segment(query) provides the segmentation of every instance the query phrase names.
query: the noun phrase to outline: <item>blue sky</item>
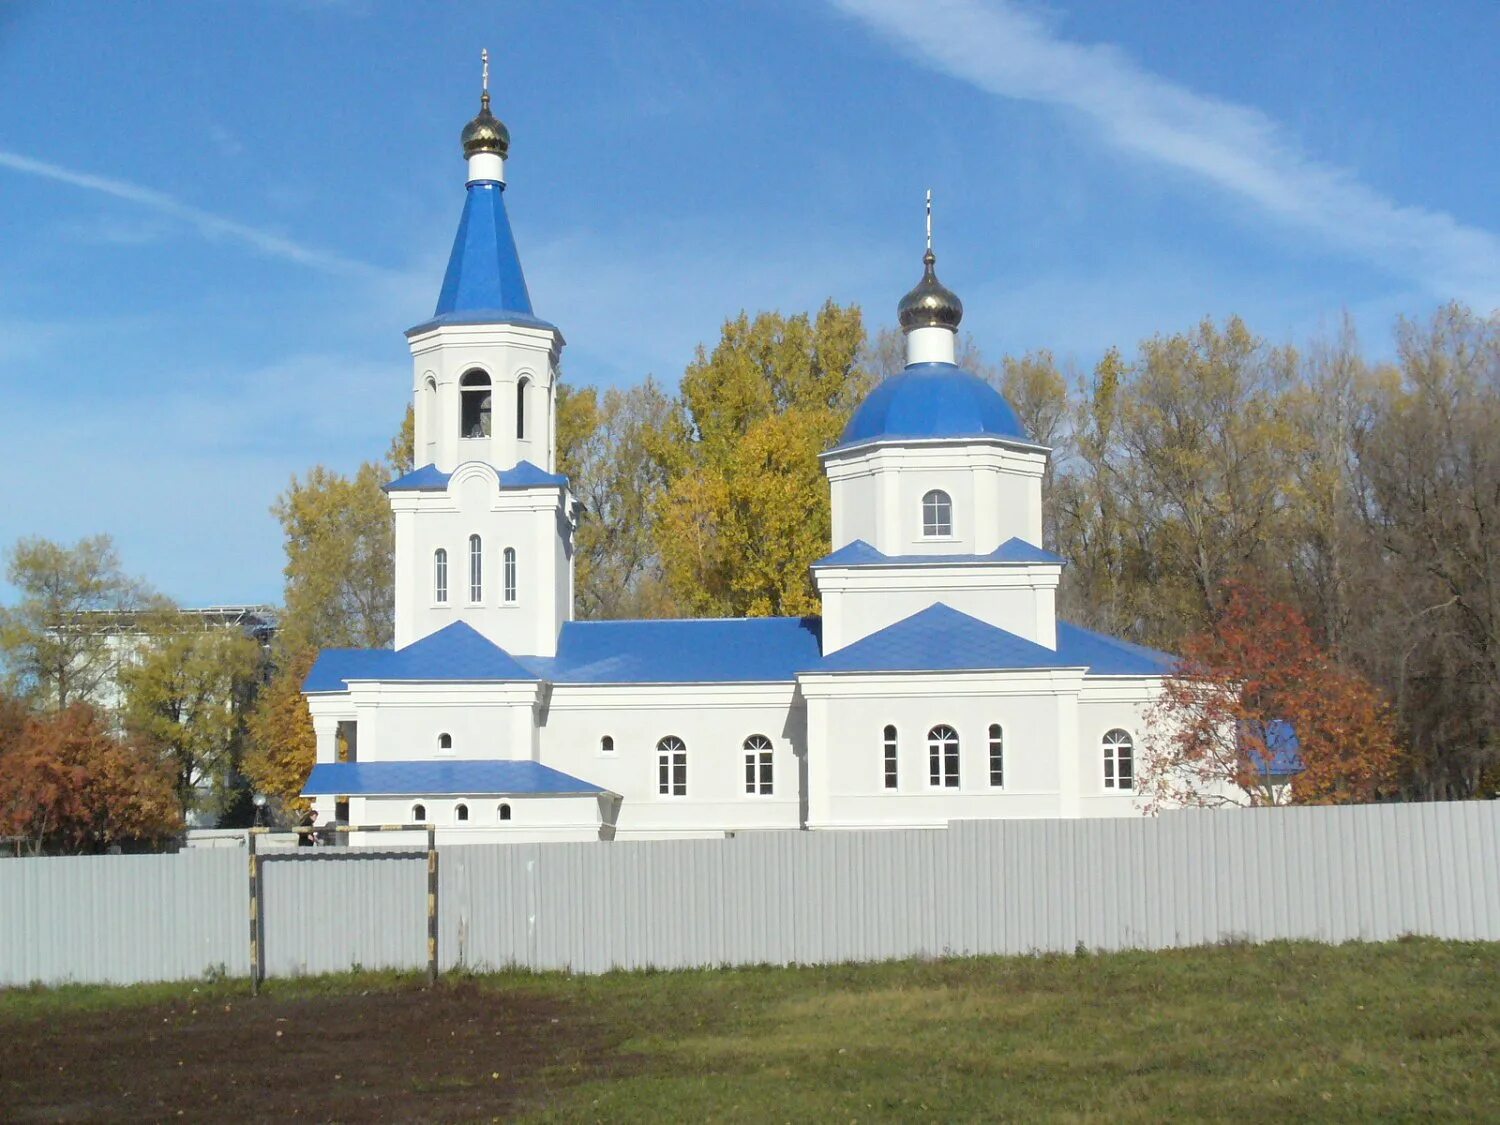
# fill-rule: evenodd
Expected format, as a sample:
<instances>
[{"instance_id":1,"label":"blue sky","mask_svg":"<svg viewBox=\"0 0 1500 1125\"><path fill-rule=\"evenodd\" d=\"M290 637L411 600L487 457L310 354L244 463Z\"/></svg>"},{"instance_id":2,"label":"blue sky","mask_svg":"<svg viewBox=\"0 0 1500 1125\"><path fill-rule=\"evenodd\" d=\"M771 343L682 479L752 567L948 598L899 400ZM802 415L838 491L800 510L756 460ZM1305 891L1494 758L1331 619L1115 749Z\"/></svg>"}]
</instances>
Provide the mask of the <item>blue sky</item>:
<instances>
[{"instance_id":1,"label":"blue sky","mask_svg":"<svg viewBox=\"0 0 1500 1125\"><path fill-rule=\"evenodd\" d=\"M1500 4L1260 0L1065 0L1045 5L988 0L766 0L747 4L528 2L0 3L0 433L13 481L0 517L0 549L22 535L113 534L128 568L188 604L278 599L283 558L269 506L292 474L319 462L344 470L383 452L404 408L410 377L402 330L430 314L462 202L464 172L456 135L476 108L479 47L493 52L495 109L513 132L507 201L537 311L566 332L565 376L576 383L630 383L650 372L670 382L726 316L745 308L809 309L832 295L885 324L919 269L922 191L934 189L940 276L966 300L966 326L990 357L1044 347L1086 369L1105 348L1236 312L1272 341L1299 341L1353 312L1370 352L1388 353L1390 323L1456 296L1486 311L1500 306L1500 83L1493 77Z\"/></svg>"}]
</instances>

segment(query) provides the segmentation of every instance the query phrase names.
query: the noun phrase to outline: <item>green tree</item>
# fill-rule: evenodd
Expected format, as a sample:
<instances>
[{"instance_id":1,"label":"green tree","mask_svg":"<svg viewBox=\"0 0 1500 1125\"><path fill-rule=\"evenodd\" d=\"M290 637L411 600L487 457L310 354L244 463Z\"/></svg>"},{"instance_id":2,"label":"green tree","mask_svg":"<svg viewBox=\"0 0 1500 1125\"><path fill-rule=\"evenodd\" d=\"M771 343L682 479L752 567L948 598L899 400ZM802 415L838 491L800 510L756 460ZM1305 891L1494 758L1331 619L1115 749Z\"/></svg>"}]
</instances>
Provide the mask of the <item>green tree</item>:
<instances>
[{"instance_id":1,"label":"green tree","mask_svg":"<svg viewBox=\"0 0 1500 1125\"><path fill-rule=\"evenodd\" d=\"M207 627L190 616L167 612L153 615L145 627L146 638L138 659L120 672L125 724L141 744L170 767L177 799L184 815L200 810L216 817L226 812L235 799L244 749L246 719L261 675L262 653L258 642L235 629Z\"/></svg>"},{"instance_id":2,"label":"green tree","mask_svg":"<svg viewBox=\"0 0 1500 1125\"><path fill-rule=\"evenodd\" d=\"M657 507L657 544L668 586L683 611L734 616L807 613L816 609L817 599L808 568L827 549L830 522L828 490L817 455L834 444L851 411L870 387L871 378L861 361L865 341L860 311L829 302L814 316L765 313L728 320L711 354L701 347L685 373L674 411L653 439L654 453L665 471L666 485Z\"/></svg>"},{"instance_id":3,"label":"green tree","mask_svg":"<svg viewBox=\"0 0 1500 1125\"><path fill-rule=\"evenodd\" d=\"M110 536L102 535L81 539L71 547L40 538L21 539L8 554L7 577L20 594L15 606L0 609L0 653L9 686L40 706L61 709L77 701L97 698L113 677L118 656L114 635L123 618L155 601L145 584L125 574Z\"/></svg>"}]
</instances>

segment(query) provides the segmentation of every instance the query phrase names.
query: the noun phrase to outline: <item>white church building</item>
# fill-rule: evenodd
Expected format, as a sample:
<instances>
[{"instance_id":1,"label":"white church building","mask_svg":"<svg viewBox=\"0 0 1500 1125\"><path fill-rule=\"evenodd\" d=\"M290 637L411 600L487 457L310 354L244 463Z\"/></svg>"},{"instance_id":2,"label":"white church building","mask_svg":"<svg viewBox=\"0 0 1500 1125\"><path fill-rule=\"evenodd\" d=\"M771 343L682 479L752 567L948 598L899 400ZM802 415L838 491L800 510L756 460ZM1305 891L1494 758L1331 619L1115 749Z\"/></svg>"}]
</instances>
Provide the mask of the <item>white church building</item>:
<instances>
[{"instance_id":1,"label":"white church building","mask_svg":"<svg viewBox=\"0 0 1500 1125\"><path fill-rule=\"evenodd\" d=\"M1055 598L1064 559L1042 548L1042 476L1050 451L1030 440L1000 392L954 362L961 301L937 281L930 247L922 280L899 304L908 366L873 389L823 460L831 491L832 550L813 566L823 617L698 620L574 621L573 552L580 507L556 467L555 395L564 340L558 328L534 314L504 204L508 130L489 110L489 94L463 134L468 194L434 315L406 333L412 355L416 469L387 485L395 526L395 647L322 652L304 685L317 736L317 762L304 786L325 824L436 823L442 843L697 837L766 830L940 827L955 819L1141 815L1134 775L1144 714L1173 658L1057 620Z\"/></svg>"}]
</instances>

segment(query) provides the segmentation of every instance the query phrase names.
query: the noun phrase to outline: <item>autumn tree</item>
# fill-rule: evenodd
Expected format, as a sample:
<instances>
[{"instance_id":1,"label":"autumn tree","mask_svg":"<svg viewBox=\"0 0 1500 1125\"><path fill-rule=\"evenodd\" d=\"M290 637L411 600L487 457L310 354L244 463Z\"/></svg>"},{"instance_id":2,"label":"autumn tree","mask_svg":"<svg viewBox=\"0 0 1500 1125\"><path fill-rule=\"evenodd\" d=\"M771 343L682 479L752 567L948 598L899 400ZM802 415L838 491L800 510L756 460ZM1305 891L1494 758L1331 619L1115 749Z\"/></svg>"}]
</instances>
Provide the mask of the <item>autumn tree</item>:
<instances>
[{"instance_id":1,"label":"autumn tree","mask_svg":"<svg viewBox=\"0 0 1500 1125\"><path fill-rule=\"evenodd\" d=\"M125 724L141 745L171 768L176 795L184 815L200 810L218 816L226 813L235 799L248 712L261 676L263 655L259 643L239 630L206 626L193 616L169 611L153 614L142 623L144 637L139 657L120 673Z\"/></svg>"},{"instance_id":2,"label":"autumn tree","mask_svg":"<svg viewBox=\"0 0 1500 1125\"><path fill-rule=\"evenodd\" d=\"M673 616L674 606L666 586L655 538L654 518L667 478L662 463L653 453L652 443L670 418L672 402L651 378L627 390L559 387L557 401L558 469L569 478L572 491L583 507L575 541L575 611L584 619Z\"/></svg>"},{"instance_id":3,"label":"autumn tree","mask_svg":"<svg viewBox=\"0 0 1500 1125\"><path fill-rule=\"evenodd\" d=\"M808 567L827 550L830 531L829 494L817 455L833 445L871 381L860 361L864 335L859 309L827 302L815 316L765 313L728 320L712 353L701 348L684 375L673 413L654 442L667 482L657 508L656 541L669 588L683 611L695 614L745 616L815 613L818 604Z\"/></svg>"},{"instance_id":4,"label":"autumn tree","mask_svg":"<svg viewBox=\"0 0 1500 1125\"><path fill-rule=\"evenodd\" d=\"M40 706L61 709L74 702L94 698L112 681L118 656L112 637L123 617L153 603L153 596L143 582L125 575L110 537L102 535L82 539L70 547L40 538L22 538L9 553L6 577L20 596L13 606L0 608L0 654L9 687Z\"/></svg>"},{"instance_id":5,"label":"autumn tree","mask_svg":"<svg viewBox=\"0 0 1500 1125\"><path fill-rule=\"evenodd\" d=\"M314 650L306 649L300 652L286 654L276 676L260 692L255 709L250 718L250 746L244 758L243 768L256 791L278 799L284 808L300 810L304 803L300 797L301 789L316 759L316 740L308 706L301 687L316 657Z\"/></svg>"},{"instance_id":6,"label":"autumn tree","mask_svg":"<svg viewBox=\"0 0 1500 1125\"><path fill-rule=\"evenodd\" d=\"M1229 582L1221 593L1221 609L1209 629L1184 639L1181 659L1146 718L1146 728L1156 733L1145 747L1138 782L1153 811L1171 807L1283 803L1328 804L1368 802L1397 791L1402 760L1394 737L1394 716L1376 689L1360 675L1338 665L1315 641L1304 619L1294 607L1273 600L1257 587ZM1273 770L1279 748L1273 733L1284 725L1295 732L1300 767L1287 788Z\"/></svg>"},{"instance_id":7,"label":"autumn tree","mask_svg":"<svg viewBox=\"0 0 1500 1125\"><path fill-rule=\"evenodd\" d=\"M23 838L33 854L99 852L119 843L159 843L182 830L182 818L170 771L143 746L114 734L98 709L87 703L74 703L59 711L30 713L17 729L13 714L4 719L0 733L0 834Z\"/></svg>"}]
</instances>

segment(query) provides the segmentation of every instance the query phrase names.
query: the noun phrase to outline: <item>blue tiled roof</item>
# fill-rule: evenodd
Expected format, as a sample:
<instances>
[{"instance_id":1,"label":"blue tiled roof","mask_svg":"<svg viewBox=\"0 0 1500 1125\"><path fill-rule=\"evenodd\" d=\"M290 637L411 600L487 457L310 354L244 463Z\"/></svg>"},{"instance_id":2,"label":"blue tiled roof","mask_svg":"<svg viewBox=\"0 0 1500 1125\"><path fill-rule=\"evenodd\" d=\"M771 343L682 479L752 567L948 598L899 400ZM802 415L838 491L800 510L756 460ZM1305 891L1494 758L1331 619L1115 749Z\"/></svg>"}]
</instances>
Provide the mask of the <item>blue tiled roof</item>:
<instances>
[{"instance_id":1,"label":"blue tiled roof","mask_svg":"<svg viewBox=\"0 0 1500 1125\"><path fill-rule=\"evenodd\" d=\"M1059 620L1057 626L1058 649L1069 665L1086 665L1091 675L1159 676L1169 674L1177 662L1177 658L1169 654L1099 633Z\"/></svg>"},{"instance_id":2,"label":"blue tiled roof","mask_svg":"<svg viewBox=\"0 0 1500 1125\"><path fill-rule=\"evenodd\" d=\"M473 314L479 310L532 317L533 310L504 203L502 184L492 181L475 181L468 184L465 204L434 314L435 319L452 314Z\"/></svg>"},{"instance_id":3,"label":"blue tiled roof","mask_svg":"<svg viewBox=\"0 0 1500 1125\"><path fill-rule=\"evenodd\" d=\"M350 796L452 796L554 794L598 794L607 790L532 760L407 761L323 763L314 766L301 792L304 796L327 795Z\"/></svg>"},{"instance_id":4,"label":"blue tiled roof","mask_svg":"<svg viewBox=\"0 0 1500 1125\"><path fill-rule=\"evenodd\" d=\"M865 541L857 539L813 563L814 568L829 567L1008 563L1013 564L1027 564L1034 563L1061 564L1065 562L1062 557L1013 536L994 551L983 555L961 554L930 554L886 555Z\"/></svg>"},{"instance_id":5,"label":"blue tiled roof","mask_svg":"<svg viewBox=\"0 0 1500 1125\"><path fill-rule=\"evenodd\" d=\"M886 440L978 437L998 437L1023 442L1030 442L1012 407L994 387L976 375L948 363L915 363L879 384L853 413L835 450Z\"/></svg>"},{"instance_id":6,"label":"blue tiled roof","mask_svg":"<svg viewBox=\"0 0 1500 1125\"><path fill-rule=\"evenodd\" d=\"M1239 739L1241 747L1249 754L1251 761L1263 776L1289 776L1303 771L1306 767L1300 755L1300 739L1292 724L1284 720L1270 720L1265 722L1247 721L1240 724ZM1259 747L1262 742L1270 756L1269 763Z\"/></svg>"},{"instance_id":7,"label":"blue tiled roof","mask_svg":"<svg viewBox=\"0 0 1500 1125\"><path fill-rule=\"evenodd\" d=\"M939 603L855 642L803 669L812 672L952 671L1077 667L1081 666L1058 652Z\"/></svg>"},{"instance_id":8,"label":"blue tiled roof","mask_svg":"<svg viewBox=\"0 0 1500 1125\"><path fill-rule=\"evenodd\" d=\"M401 649L395 650L366 650L332 649L321 652L303 684L303 691L310 693L345 691L349 680L368 679L387 681L526 681L538 679L534 673L465 622L458 621Z\"/></svg>"},{"instance_id":9,"label":"blue tiled roof","mask_svg":"<svg viewBox=\"0 0 1500 1125\"><path fill-rule=\"evenodd\" d=\"M496 471L501 489L514 489L543 486L565 487L569 483L567 476L549 473L527 460L520 460L513 468ZM434 464L428 464L412 471L384 485L385 491L440 491L446 489L452 474L439 471Z\"/></svg>"},{"instance_id":10,"label":"blue tiled roof","mask_svg":"<svg viewBox=\"0 0 1500 1125\"><path fill-rule=\"evenodd\" d=\"M523 658L540 676L559 683L656 683L791 682L798 671L817 662L820 652L820 621L816 618L750 618L736 619L567 622L562 628L556 658Z\"/></svg>"}]
</instances>

